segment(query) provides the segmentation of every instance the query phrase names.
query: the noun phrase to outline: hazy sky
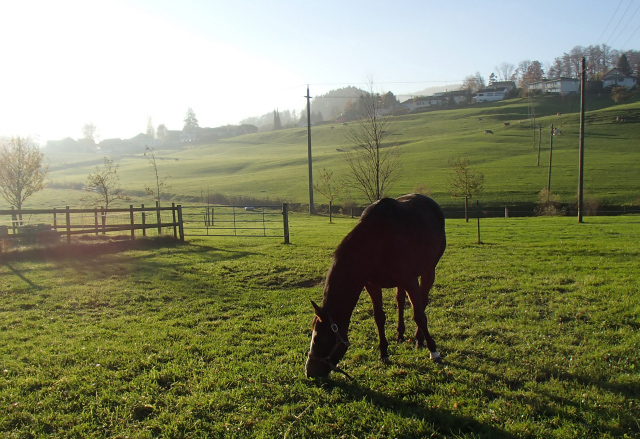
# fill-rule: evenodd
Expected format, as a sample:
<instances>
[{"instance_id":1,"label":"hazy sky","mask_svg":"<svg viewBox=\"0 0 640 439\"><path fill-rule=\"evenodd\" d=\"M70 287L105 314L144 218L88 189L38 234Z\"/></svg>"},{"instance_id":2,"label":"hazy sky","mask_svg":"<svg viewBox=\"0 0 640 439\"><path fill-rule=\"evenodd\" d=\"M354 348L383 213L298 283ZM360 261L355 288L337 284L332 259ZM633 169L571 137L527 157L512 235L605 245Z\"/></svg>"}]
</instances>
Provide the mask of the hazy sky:
<instances>
[{"instance_id":1,"label":"hazy sky","mask_svg":"<svg viewBox=\"0 0 640 439\"><path fill-rule=\"evenodd\" d=\"M486 79L502 61L517 64L524 59L539 60L544 66L574 47L605 43L617 50L640 50L640 0L548 0L531 1L331 0L317 1L295 0L252 1L234 0L55 0L0 0L0 57L0 135L31 136L43 143L48 139L79 138L84 123L96 124L101 139L117 137L128 138L145 131L148 116L155 126L163 122L170 129L181 129L188 107L193 109L202 127L237 123L245 117L260 115L277 108L301 110L305 105L306 84L310 84L312 96L350 85L365 87L370 79L378 92L390 90L396 94L410 93L432 86L456 83L478 70Z\"/></svg>"}]
</instances>

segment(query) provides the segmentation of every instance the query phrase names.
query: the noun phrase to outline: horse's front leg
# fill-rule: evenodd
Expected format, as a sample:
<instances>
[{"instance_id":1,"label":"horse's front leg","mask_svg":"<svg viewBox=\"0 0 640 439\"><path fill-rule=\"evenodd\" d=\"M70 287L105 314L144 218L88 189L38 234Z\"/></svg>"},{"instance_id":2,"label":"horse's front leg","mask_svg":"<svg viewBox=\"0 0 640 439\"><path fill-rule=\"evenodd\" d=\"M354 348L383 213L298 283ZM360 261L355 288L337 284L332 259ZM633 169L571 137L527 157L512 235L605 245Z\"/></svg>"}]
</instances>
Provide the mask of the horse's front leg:
<instances>
[{"instance_id":1,"label":"horse's front leg","mask_svg":"<svg viewBox=\"0 0 640 439\"><path fill-rule=\"evenodd\" d=\"M442 363L442 359L437 351L435 342L428 330L428 324L426 314L425 315L426 301L422 292L417 278L408 285L407 285L406 290L412 305L414 313L414 320L418 327L417 336L420 331L424 339L431 354L431 358L438 363Z\"/></svg>"},{"instance_id":2,"label":"horse's front leg","mask_svg":"<svg viewBox=\"0 0 640 439\"><path fill-rule=\"evenodd\" d=\"M365 287L372 301L374 314L374 319L377 327L379 339L380 360L385 363L389 363L388 348L388 342L385 333L385 328L386 316L383 309L382 290L378 285L367 284Z\"/></svg>"},{"instance_id":3,"label":"horse's front leg","mask_svg":"<svg viewBox=\"0 0 640 439\"><path fill-rule=\"evenodd\" d=\"M429 294L432 287L435 281L435 269L431 269L421 276L420 281L420 291L422 302L422 308L423 313L429 303L430 299ZM424 346L425 337L420 328L417 328L416 333L416 348L423 348Z\"/></svg>"},{"instance_id":4,"label":"horse's front leg","mask_svg":"<svg viewBox=\"0 0 640 439\"><path fill-rule=\"evenodd\" d=\"M396 302L398 309L397 337L397 342L403 342L404 340L405 329L404 318L404 312L405 308L406 298L405 290L399 287L396 290Z\"/></svg>"}]
</instances>

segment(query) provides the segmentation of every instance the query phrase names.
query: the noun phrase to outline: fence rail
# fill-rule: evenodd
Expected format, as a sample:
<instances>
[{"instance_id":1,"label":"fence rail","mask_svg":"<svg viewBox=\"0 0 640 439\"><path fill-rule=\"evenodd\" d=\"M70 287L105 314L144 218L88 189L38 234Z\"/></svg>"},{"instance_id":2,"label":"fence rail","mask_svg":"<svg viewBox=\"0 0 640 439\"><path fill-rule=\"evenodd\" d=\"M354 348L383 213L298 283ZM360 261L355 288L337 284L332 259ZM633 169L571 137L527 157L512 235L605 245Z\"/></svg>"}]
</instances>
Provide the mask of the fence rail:
<instances>
[{"instance_id":1,"label":"fence rail","mask_svg":"<svg viewBox=\"0 0 640 439\"><path fill-rule=\"evenodd\" d=\"M167 229L173 232L173 236L184 241L184 233L182 215L182 206L161 207L158 203L153 207L142 207L116 208L72 209L68 206L63 209L44 209L0 210L0 241L6 241L17 240L25 242L49 242L58 240L65 235L68 243L73 235L88 234L103 235L114 232L130 232L131 239L135 239L136 231L141 231L144 237L150 232L160 235Z\"/></svg>"}]
</instances>

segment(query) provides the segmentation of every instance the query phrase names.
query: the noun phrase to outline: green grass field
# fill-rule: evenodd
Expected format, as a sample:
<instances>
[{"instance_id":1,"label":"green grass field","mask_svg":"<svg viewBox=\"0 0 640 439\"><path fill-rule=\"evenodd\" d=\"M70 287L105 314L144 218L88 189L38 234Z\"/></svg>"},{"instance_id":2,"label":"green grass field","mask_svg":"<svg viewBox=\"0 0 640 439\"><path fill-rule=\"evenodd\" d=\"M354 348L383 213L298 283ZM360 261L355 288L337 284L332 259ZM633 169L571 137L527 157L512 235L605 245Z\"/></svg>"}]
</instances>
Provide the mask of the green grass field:
<instances>
[{"instance_id":1,"label":"green grass field","mask_svg":"<svg viewBox=\"0 0 640 439\"><path fill-rule=\"evenodd\" d=\"M396 196L412 192L419 186L426 188L442 206L460 205L460 201L450 198L447 160L455 156L468 156L473 167L485 174L485 190L478 198L484 206L527 205L535 204L539 191L547 186L549 155L549 124L560 127L564 135L554 137L553 165L551 189L567 204L575 201L578 182L579 99L575 96L559 97L538 97L532 103L539 124L543 126L541 161L537 166L537 140L534 146L528 113L529 101L520 99L510 100L461 108L396 117L388 139L402 147L403 174L389 195ZM275 132L260 133L223 140L210 145L187 147L177 151L156 150L160 175L168 177L172 202L191 202L209 194L308 204L307 128L294 128ZM609 97L589 98L587 105L585 144L585 193L603 205L637 205L640 194L640 148L640 101L614 106ZM313 166L316 176L321 168L332 169L336 178L344 177L348 170L341 150L350 148L345 139L347 127L340 124L326 124L312 128ZM103 162L101 154L50 154L50 181L58 187L86 182L87 175ZM154 182L153 169L141 154L113 158L118 165L122 188L136 195L133 202L145 204L144 187ZM77 206L83 191L68 189L48 189L28 199L25 207L52 207ZM627 117L628 123L616 123L617 115ZM316 204L328 203L316 192ZM492 129L495 135L484 135L484 129Z\"/></svg>"},{"instance_id":2,"label":"green grass field","mask_svg":"<svg viewBox=\"0 0 640 439\"><path fill-rule=\"evenodd\" d=\"M336 245L355 224L355 220L291 214L291 246L270 239L192 238L186 243L143 241L65 246L44 252L3 253L0 269L0 436L10 438L52 437L187 438L209 437L364 438L576 438L640 437L640 395L640 307L638 265L640 246L640 220L637 216L587 217L582 225L572 218L483 219L481 244L477 244L476 223L449 219L447 228L449 246L439 266L428 314L431 330L444 357L444 367L430 362L428 352L416 351L410 342L391 346L391 366L378 362L377 337L369 299L363 294L354 314L350 337L352 345L341 365L355 380L338 375L323 383L305 379L303 366L310 339L311 299L321 301L323 279ZM390 290L386 292L387 334L392 339L396 317Z\"/></svg>"}]
</instances>

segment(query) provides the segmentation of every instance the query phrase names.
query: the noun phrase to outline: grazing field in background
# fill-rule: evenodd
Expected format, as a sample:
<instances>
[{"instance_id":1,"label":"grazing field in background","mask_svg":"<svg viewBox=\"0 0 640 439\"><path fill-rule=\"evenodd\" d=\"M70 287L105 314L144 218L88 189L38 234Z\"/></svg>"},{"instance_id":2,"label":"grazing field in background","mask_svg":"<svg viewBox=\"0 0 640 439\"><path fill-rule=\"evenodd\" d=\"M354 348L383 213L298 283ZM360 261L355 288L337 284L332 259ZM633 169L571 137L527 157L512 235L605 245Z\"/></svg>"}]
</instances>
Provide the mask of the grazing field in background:
<instances>
[{"instance_id":1,"label":"grazing field in background","mask_svg":"<svg viewBox=\"0 0 640 439\"><path fill-rule=\"evenodd\" d=\"M65 246L43 252L0 253L0 436L10 438L45 437L198 438L212 437L505 438L590 438L639 437L640 408L640 300L638 270L640 243L640 217L587 217L582 225L573 218L492 219L482 221L482 244L477 244L476 224L449 219L447 229L449 246L439 266L428 312L430 327L445 361L444 367L430 362L428 352L416 351L411 342L391 346L391 366L378 362L377 337L369 299L363 294L353 316L350 347L341 366L356 380L333 374L329 381L317 382L305 378L303 365L310 341L311 299L321 301L322 283L334 249L356 220L291 215L291 246L264 239L202 238L184 242L143 240ZM393 338L396 316L391 289L386 294L387 336ZM408 328L415 328L407 312Z\"/></svg>"},{"instance_id":2,"label":"grazing field in background","mask_svg":"<svg viewBox=\"0 0 640 439\"><path fill-rule=\"evenodd\" d=\"M450 197L448 178L450 171L447 161L454 156L467 156L473 167L485 175L485 189L478 198L485 207L536 203L539 192L547 186L549 157L550 123L560 128L564 134L554 138L551 192L559 194L561 203L573 203L576 197L578 182L579 96L564 97L539 97L532 100L518 99L395 117L387 140L401 146L403 167L401 176L390 195L396 197L419 189L432 195L443 207L458 206L461 202ZM187 145L179 150L156 150L159 175L168 177L170 200L178 203L201 202L210 194L294 203L308 203L307 129L303 127L230 138L208 145ZM589 96L587 102L585 145L585 190L587 198L609 205L636 205L640 196L640 151L638 144L640 129L640 102L613 105L610 98ZM78 206L83 195L82 184L102 161L102 154L70 154L54 153L49 155L51 188L28 199L25 208ZM321 168L333 170L335 179L345 177L348 168L342 150L350 149L344 137L349 127L339 123L328 123L312 128L313 169L317 176ZM144 198L144 187L155 183L155 175L145 156L140 152L113 158L118 165L122 188L132 196L135 204L153 202ZM529 111L535 111L537 124L543 126L540 165L537 165L537 151L528 117ZM327 200L316 194L315 203L328 204ZM615 122L620 115L627 119L625 123ZM492 130L494 135L483 134L486 129Z\"/></svg>"}]
</instances>

